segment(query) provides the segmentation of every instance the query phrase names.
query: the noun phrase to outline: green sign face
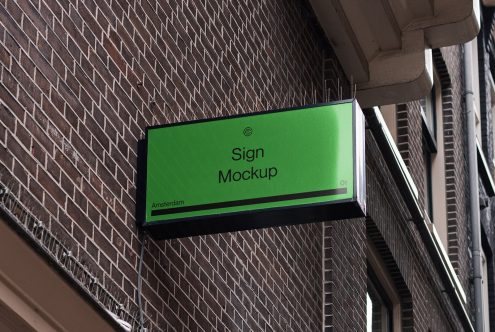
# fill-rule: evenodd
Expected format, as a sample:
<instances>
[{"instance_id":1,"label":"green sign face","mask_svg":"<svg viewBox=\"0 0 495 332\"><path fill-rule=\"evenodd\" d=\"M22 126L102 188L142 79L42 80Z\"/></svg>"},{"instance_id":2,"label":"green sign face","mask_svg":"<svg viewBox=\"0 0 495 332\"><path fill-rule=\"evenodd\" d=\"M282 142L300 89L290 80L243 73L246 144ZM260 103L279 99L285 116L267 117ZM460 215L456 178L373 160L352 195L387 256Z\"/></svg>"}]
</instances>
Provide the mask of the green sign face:
<instances>
[{"instance_id":1,"label":"green sign face","mask_svg":"<svg viewBox=\"0 0 495 332\"><path fill-rule=\"evenodd\" d=\"M358 204L362 215L364 207L364 153L364 139L363 116L356 101L319 105L304 108L177 124L147 128L145 225L174 225L175 229L180 229L192 220L196 220L195 226L213 217L227 217L220 221L208 221L209 227L201 227L205 232L218 231L213 223L229 223L229 218L237 215L306 207L320 207L338 202ZM268 219L265 223L253 222L253 228L272 225ZM245 215L242 229L251 228ZM198 234L203 233L192 230L178 235ZM235 221L225 230L236 230Z\"/></svg>"}]
</instances>

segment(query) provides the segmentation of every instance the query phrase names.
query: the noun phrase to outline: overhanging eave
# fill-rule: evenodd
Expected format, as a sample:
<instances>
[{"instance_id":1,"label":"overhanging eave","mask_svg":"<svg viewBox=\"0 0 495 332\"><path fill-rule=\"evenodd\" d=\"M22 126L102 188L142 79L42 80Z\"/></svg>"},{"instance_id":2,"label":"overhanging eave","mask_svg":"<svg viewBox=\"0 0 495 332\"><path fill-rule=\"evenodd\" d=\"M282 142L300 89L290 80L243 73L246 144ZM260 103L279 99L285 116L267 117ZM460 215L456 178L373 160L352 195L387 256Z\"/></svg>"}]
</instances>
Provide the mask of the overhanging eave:
<instances>
[{"instance_id":1,"label":"overhanging eave","mask_svg":"<svg viewBox=\"0 0 495 332\"><path fill-rule=\"evenodd\" d=\"M364 107L389 103L405 102L421 98L426 95L431 87L425 60L426 49L448 46L463 43L470 40L476 36L480 27L478 2L470 0L461 0L454 6L447 0L406 0L402 1L390 0L310 0L313 9L349 80L357 85L357 98Z\"/></svg>"}]
</instances>

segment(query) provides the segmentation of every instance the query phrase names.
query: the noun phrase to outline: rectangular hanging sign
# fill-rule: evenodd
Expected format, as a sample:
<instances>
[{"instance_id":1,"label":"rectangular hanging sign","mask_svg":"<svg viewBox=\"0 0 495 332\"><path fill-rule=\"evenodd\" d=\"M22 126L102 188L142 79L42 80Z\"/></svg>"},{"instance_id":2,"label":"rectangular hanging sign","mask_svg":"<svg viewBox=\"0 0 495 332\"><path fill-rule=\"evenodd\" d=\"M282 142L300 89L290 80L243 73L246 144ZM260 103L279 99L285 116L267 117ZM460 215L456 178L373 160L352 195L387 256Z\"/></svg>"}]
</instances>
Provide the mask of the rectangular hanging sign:
<instances>
[{"instance_id":1,"label":"rectangular hanging sign","mask_svg":"<svg viewBox=\"0 0 495 332\"><path fill-rule=\"evenodd\" d=\"M316 105L305 107L150 127L146 131L146 167L142 224L155 238L171 238L310 222L364 216L365 210L364 119L361 110L355 100Z\"/></svg>"}]
</instances>

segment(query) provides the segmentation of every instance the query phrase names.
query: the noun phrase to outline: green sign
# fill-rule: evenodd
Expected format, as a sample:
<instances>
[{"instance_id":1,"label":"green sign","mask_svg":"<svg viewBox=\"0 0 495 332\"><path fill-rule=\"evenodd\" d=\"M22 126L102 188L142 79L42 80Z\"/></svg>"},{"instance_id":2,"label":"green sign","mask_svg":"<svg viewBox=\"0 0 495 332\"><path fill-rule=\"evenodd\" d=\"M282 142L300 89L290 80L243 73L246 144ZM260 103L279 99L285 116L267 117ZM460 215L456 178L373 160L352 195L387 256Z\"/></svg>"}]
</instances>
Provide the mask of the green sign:
<instances>
[{"instance_id":1,"label":"green sign","mask_svg":"<svg viewBox=\"0 0 495 332\"><path fill-rule=\"evenodd\" d=\"M302 108L175 124L147 128L145 210L144 225L164 237L171 237L314 221L315 216L331 220L335 217L324 211L333 212L338 217L351 217L364 214L364 122L362 113L355 100L337 103L311 106ZM306 218L302 215L300 220L294 220L291 216L299 214L294 209L305 209ZM338 202L341 206L345 211L338 211Z\"/></svg>"}]
</instances>

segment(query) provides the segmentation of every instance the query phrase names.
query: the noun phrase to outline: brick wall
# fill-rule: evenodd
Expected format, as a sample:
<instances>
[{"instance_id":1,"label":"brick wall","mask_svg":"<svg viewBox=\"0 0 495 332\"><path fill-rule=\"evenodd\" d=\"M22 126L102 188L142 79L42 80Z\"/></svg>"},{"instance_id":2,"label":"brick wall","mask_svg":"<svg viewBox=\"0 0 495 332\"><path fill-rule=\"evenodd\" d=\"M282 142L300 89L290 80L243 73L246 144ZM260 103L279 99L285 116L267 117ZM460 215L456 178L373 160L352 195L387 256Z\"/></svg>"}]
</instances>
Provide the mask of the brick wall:
<instances>
[{"instance_id":1,"label":"brick wall","mask_svg":"<svg viewBox=\"0 0 495 332\"><path fill-rule=\"evenodd\" d=\"M448 255L464 289L468 291L470 286L469 281L470 262L468 255L468 232L469 222L467 213L468 175L465 147L465 122L462 92L463 75L461 46L455 46L433 51L434 62L442 88L442 113L436 116L443 116L446 186L448 238ZM420 107L418 101L405 104L398 105L397 110L398 136L398 147L415 183L418 188L421 206L425 207L425 186L423 175L425 171L423 160L423 150Z\"/></svg>"},{"instance_id":2,"label":"brick wall","mask_svg":"<svg viewBox=\"0 0 495 332\"><path fill-rule=\"evenodd\" d=\"M463 326L452 304L442 290L445 289L435 265L401 196L400 191L393 179L373 135L368 131L366 138L367 216L366 220L360 219L333 221L324 224L324 310L326 331L366 331L366 284L367 278L366 243L371 242L378 252L393 282L393 286L400 298L401 323L401 331L463 331Z\"/></svg>"},{"instance_id":3,"label":"brick wall","mask_svg":"<svg viewBox=\"0 0 495 332\"><path fill-rule=\"evenodd\" d=\"M493 160L494 156L493 131L492 120L493 122L493 116L491 108L492 104L490 80L491 79L493 62L489 60L493 59L492 50L493 39L492 35L493 27L494 12L493 8L483 6L482 11L483 16L482 27L478 36L478 52L479 66L480 88L480 103L482 138L482 149L487 163L492 174L494 167ZM482 242L483 249L487 258L488 278L488 284L489 290L493 290L495 286L495 272L494 268L495 256L495 226L493 221L495 214L495 198L489 197L482 181L480 181L480 211ZM489 320L490 326L495 326L495 294L489 293Z\"/></svg>"},{"instance_id":4,"label":"brick wall","mask_svg":"<svg viewBox=\"0 0 495 332\"><path fill-rule=\"evenodd\" d=\"M482 140L482 146L485 157L492 173L495 167L493 160L494 156L493 115L491 109L492 103L490 81L491 71L491 67L493 67L493 55L490 55L493 42L492 32L494 27L495 21L494 8L482 6L482 16L480 33L478 35L478 50L479 72L480 94L480 108L481 118Z\"/></svg>"},{"instance_id":5,"label":"brick wall","mask_svg":"<svg viewBox=\"0 0 495 332\"><path fill-rule=\"evenodd\" d=\"M420 206L425 207L425 199L424 195L425 191L424 185L425 187L424 173L425 175L422 135L422 120L419 100L406 104L401 104L397 105L397 146L405 163L418 190Z\"/></svg>"},{"instance_id":6,"label":"brick wall","mask_svg":"<svg viewBox=\"0 0 495 332\"><path fill-rule=\"evenodd\" d=\"M368 217L365 222L359 219L328 222L324 224L324 323L328 331L366 331L366 280L366 241L370 241L377 249L393 282L400 299L401 313L401 328L405 331L457 331L463 330L462 324L455 312L453 305L442 291L445 287L411 217L387 167L373 136L367 133L366 140L366 164ZM397 106L398 136L398 145L420 194L420 204L424 207L424 178L423 149L421 126L420 103L417 101ZM461 271L464 283L468 278L469 263L467 259L463 261L465 270ZM457 195L463 195L467 193L457 187ZM467 230L463 229L460 238L467 237ZM462 135L457 132L456 139L462 141ZM463 283L464 290L469 290L469 285ZM449 97L445 97L444 104L448 104ZM460 219L458 223L466 223L466 219ZM464 171L462 163L459 172ZM463 203L465 198L459 198Z\"/></svg>"},{"instance_id":7,"label":"brick wall","mask_svg":"<svg viewBox=\"0 0 495 332\"><path fill-rule=\"evenodd\" d=\"M323 293L324 309L323 326L325 331L366 331L366 291L367 287L366 264L366 235L365 220L361 219L339 220L323 223ZM352 98L352 88L345 76L331 49L327 51L324 66L325 92L326 99L333 100Z\"/></svg>"},{"instance_id":8,"label":"brick wall","mask_svg":"<svg viewBox=\"0 0 495 332\"><path fill-rule=\"evenodd\" d=\"M444 127L445 131L444 137L446 183L447 207L448 239L449 243L448 250L449 257L455 269L463 287L467 292L470 287L469 277L471 265L469 258L469 250L468 233L469 229L468 204L468 176L465 134L465 118L463 100L463 87L462 46L455 46L442 49L441 54L450 78L450 83L446 79L446 74L441 76L442 86L442 98ZM436 60L440 67L439 59L437 54Z\"/></svg>"},{"instance_id":9,"label":"brick wall","mask_svg":"<svg viewBox=\"0 0 495 332\"><path fill-rule=\"evenodd\" d=\"M445 287L443 286L435 265L422 240L417 227L400 194L400 190L395 183L382 156L379 148L372 135L367 134L367 169L368 217L366 221L366 234L368 241L372 242L382 258L386 268L394 283L394 287L401 300L401 317L402 331L462 331L463 327L453 308L452 304L442 291Z\"/></svg>"},{"instance_id":10,"label":"brick wall","mask_svg":"<svg viewBox=\"0 0 495 332\"><path fill-rule=\"evenodd\" d=\"M352 92L306 1L251 2L113 1L76 0L68 1L0 0L0 181L14 189L19 198L127 308L135 308L137 301L137 271L140 242L135 224L137 143L147 125L258 111L350 97ZM371 218L276 228L165 241L148 240L145 245L143 294L146 325L154 330L272 330L317 331L324 325L332 331L364 330L366 314L366 236L372 236L383 257L390 257L389 269L397 274L397 287L403 298L403 327L436 331L458 327L453 311L438 293L442 289L423 248L417 253L412 249L420 244L419 239L395 197L386 196L378 178L390 179L390 174L376 166L368 166ZM419 102L399 107L399 142L399 146L417 184L422 185L421 140L418 112ZM461 177L453 182L456 194L463 183ZM377 146L367 145L367 155L377 153ZM454 165L462 159L462 152L455 154ZM457 126L454 147L460 144ZM446 63L453 63L457 54L453 54Z\"/></svg>"},{"instance_id":11,"label":"brick wall","mask_svg":"<svg viewBox=\"0 0 495 332\"><path fill-rule=\"evenodd\" d=\"M137 142L147 125L280 108L322 100L324 92L322 67L329 55L308 4L303 1L252 2L118 1L57 1L1 0L0 5L0 52L1 72L0 97L0 174L2 183L15 187L19 197L73 252L126 307L135 306L139 242L135 222ZM146 244L143 291L146 324L154 330L178 329L315 331L321 327L322 307L322 226L307 225L157 242L151 240Z\"/></svg>"},{"instance_id":12,"label":"brick wall","mask_svg":"<svg viewBox=\"0 0 495 332\"><path fill-rule=\"evenodd\" d=\"M366 291L367 287L366 260L366 235L365 220L357 219L333 221L324 224L324 321L325 331L366 331Z\"/></svg>"},{"instance_id":13,"label":"brick wall","mask_svg":"<svg viewBox=\"0 0 495 332\"><path fill-rule=\"evenodd\" d=\"M491 77L490 66L490 57L488 52L486 52L488 40L484 39L485 31L489 28L482 28L478 36L478 69L480 93L480 113L481 117L480 121L481 131L481 143L483 152L490 170L493 174L494 166L493 161L494 155L493 132L493 123L490 77Z\"/></svg>"}]
</instances>

